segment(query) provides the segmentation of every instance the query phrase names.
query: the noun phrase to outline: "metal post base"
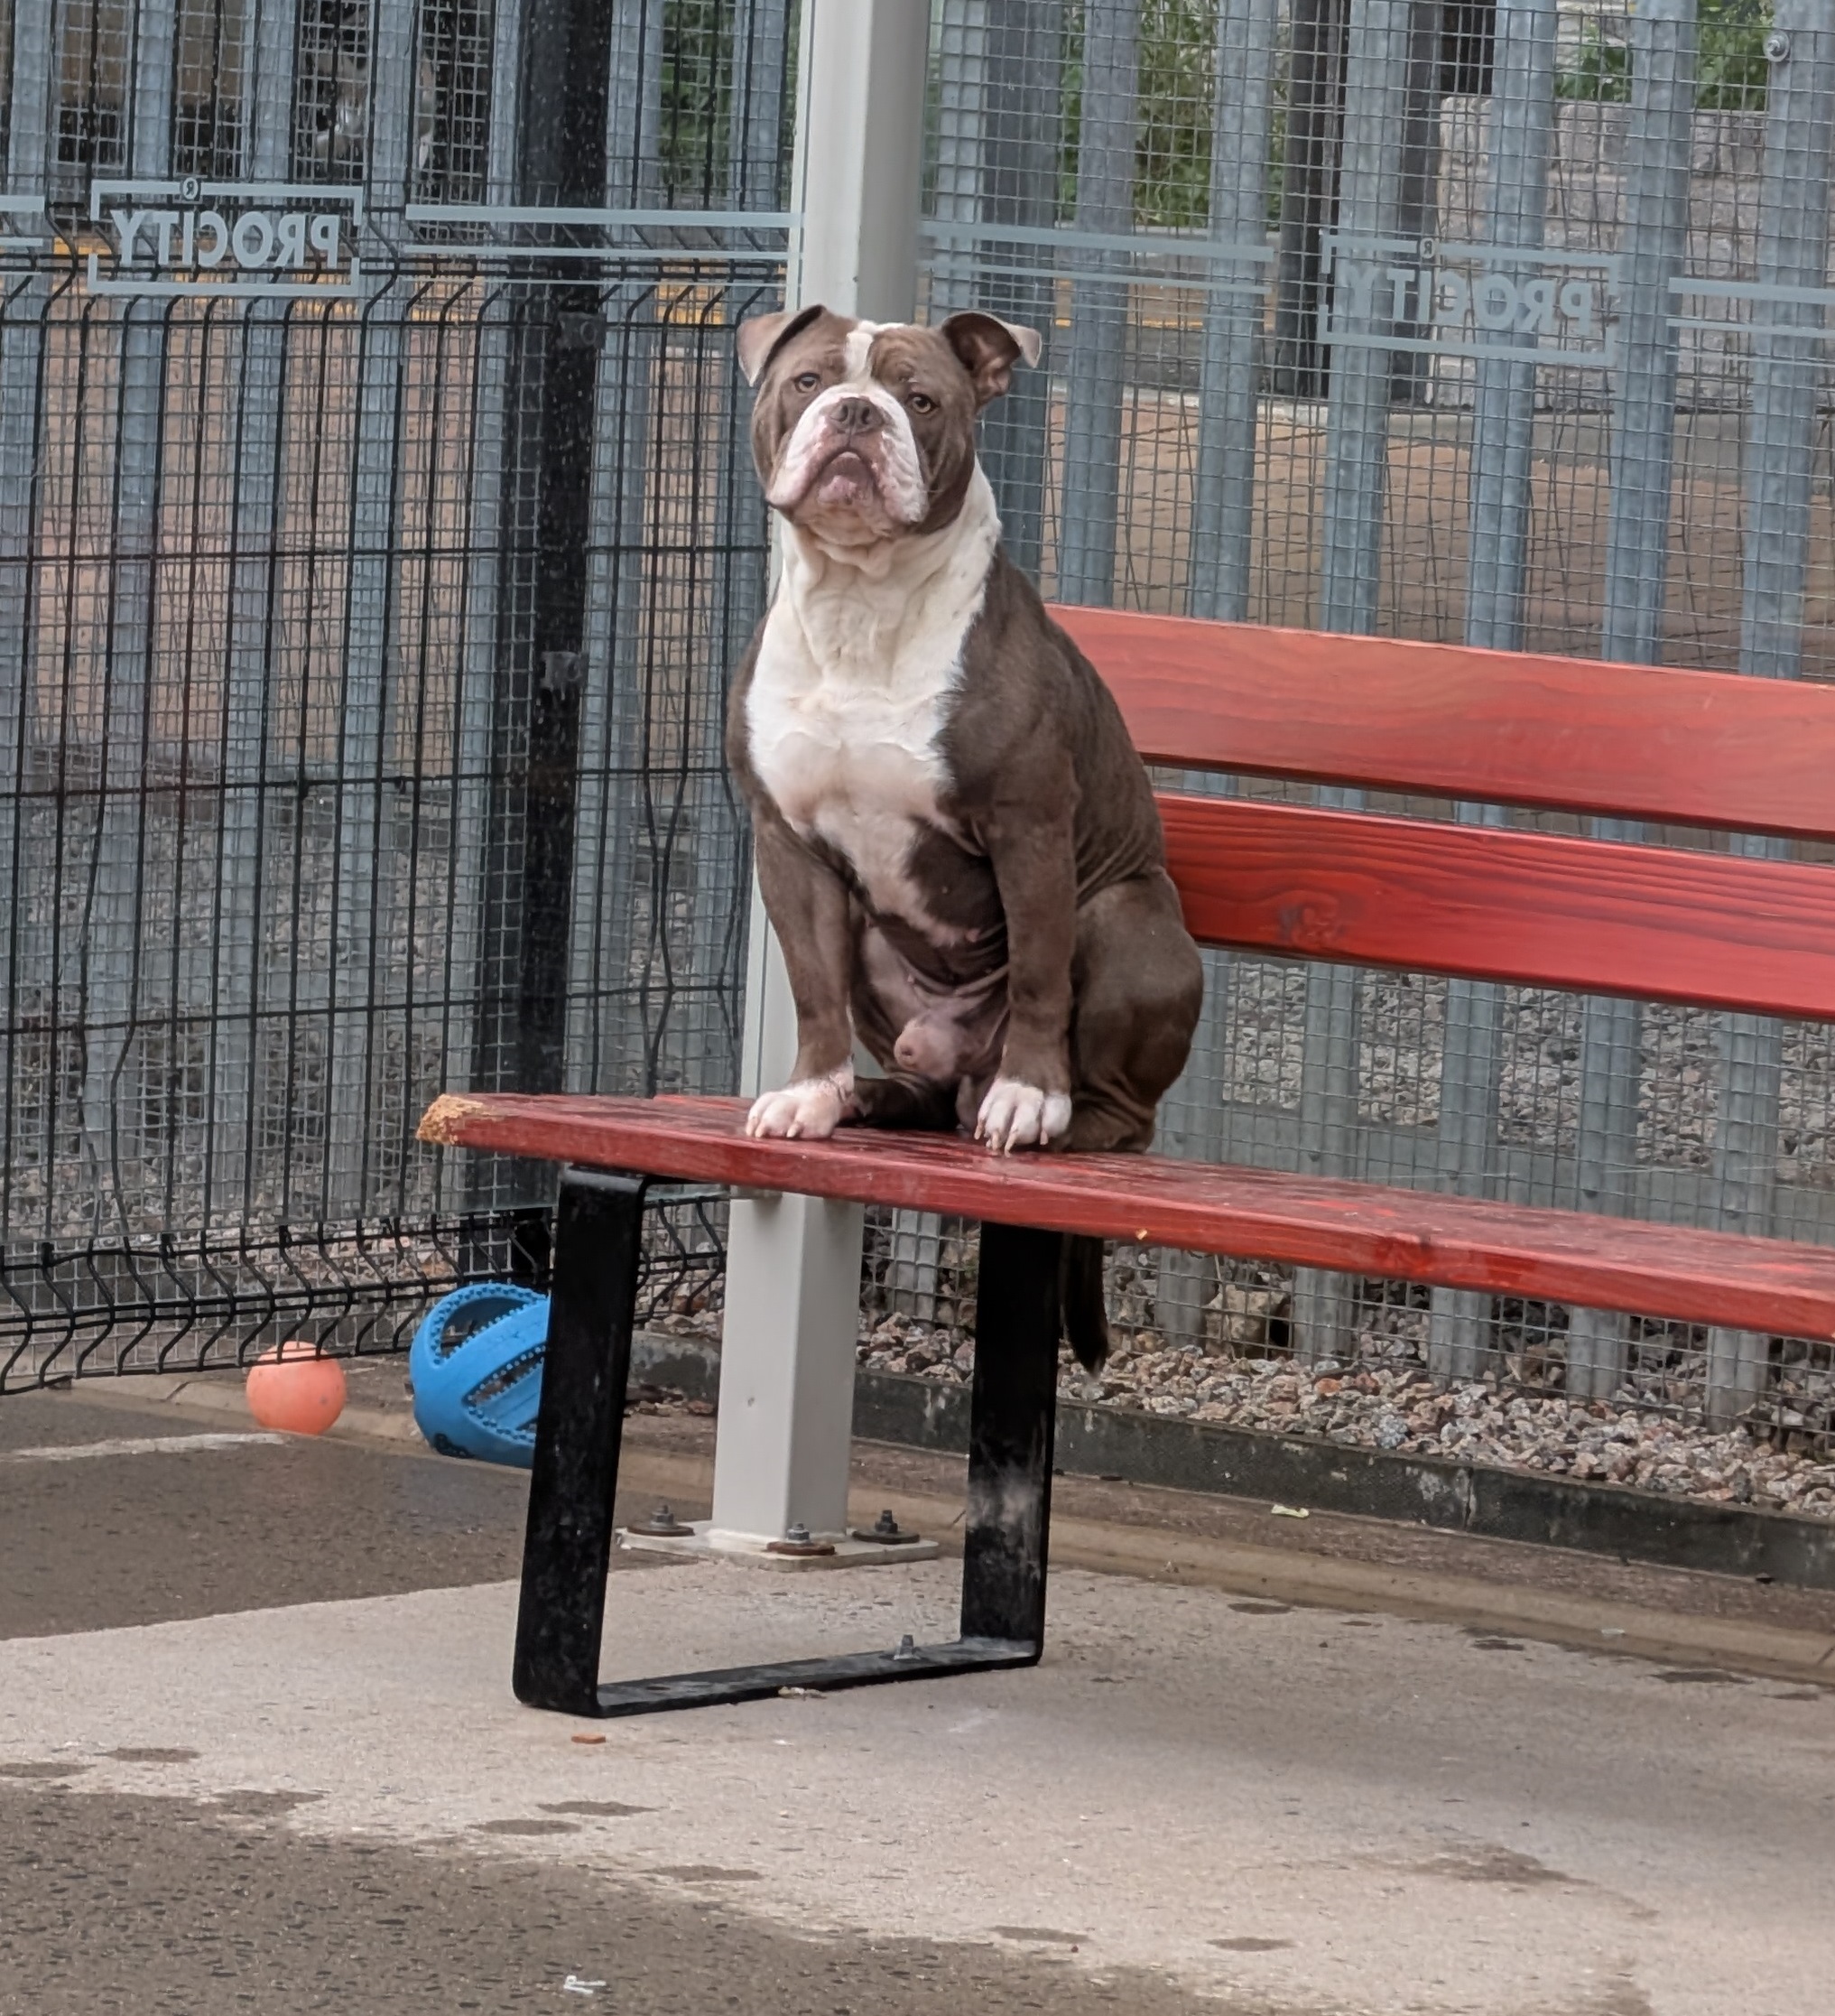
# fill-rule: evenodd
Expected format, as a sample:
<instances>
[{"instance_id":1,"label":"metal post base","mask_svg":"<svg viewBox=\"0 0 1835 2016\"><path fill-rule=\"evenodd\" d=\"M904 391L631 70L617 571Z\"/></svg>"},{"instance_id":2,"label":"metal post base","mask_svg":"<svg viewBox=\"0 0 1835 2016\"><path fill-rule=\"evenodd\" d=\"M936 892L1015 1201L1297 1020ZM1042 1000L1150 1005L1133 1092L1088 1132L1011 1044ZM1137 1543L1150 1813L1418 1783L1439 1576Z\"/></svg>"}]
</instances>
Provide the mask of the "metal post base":
<instances>
[{"instance_id":1,"label":"metal post base","mask_svg":"<svg viewBox=\"0 0 1835 2016\"><path fill-rule=\"evenodd\" d=\"M575 1716L601 1718L769 1698L789 1689L819 1691L1034 1665L1043 1651L1058 1340L1060 1234L992 1225L983 1226L960 1630L957 1641L603 1684L597 1679L640 1251L644 1177L569 1168L560 1186L549 1336L532 1478L514 1671L514 1692L524 1705Z\"/></svg>"},{"instance_id":2,"label":"metal post base","mask_svg":"<svg viewBox=\"0 0 1835 2016\"><path fill-rule=\"evenodd\" d=\"M615 1544L621 1550L670 1555L679 1559L716 1559L760 1568L773 1574L820 1574L850 1567L904 1565L915 1560L934 1558L941 1552L936 1540L920 1538L898 1545L884 1545L847 1535L835 1538L822 1537L823 1551L808 1554L772 1551L770 1544L753 1535L725 1535L709 1520L687 1521L681 1534L659 1536L627 1528L617 1528Z\"/></svg>"}]
</instances>

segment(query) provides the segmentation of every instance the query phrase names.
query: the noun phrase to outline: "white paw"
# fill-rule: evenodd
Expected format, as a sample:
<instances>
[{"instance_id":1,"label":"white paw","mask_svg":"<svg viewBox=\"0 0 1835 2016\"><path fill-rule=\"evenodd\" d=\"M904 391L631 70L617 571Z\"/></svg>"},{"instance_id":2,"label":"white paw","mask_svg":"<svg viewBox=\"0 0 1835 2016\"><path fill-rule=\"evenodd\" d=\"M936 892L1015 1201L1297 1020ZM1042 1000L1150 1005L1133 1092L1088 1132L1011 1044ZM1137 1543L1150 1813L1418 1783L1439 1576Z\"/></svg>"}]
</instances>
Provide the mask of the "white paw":
<instances>
[{"instance_id":1,"label":"white paw","mask_svg":"<svg viewBox=\"0 0 1835 2016\"><path fill-rule=\"evenodd\" d=\"M750 1137L818 1139L829 1137L854 1108L854 1072L850 1064L827 1075L793 1083L783 1090L759 1096L749 1110L746 1130Z\"/></svg>"},{"instance_id":2,"label":"white paw","mask_svg":"<svg viewBox=\"0 0 1835 2016\"><path fill-rule=\"evenodd\" d=\"M976 1126L976 1138L997 1153L1010 1153L1016 1147L1044 1147L1069 1130L1072 1111L1070 1097L1063 1093L1048 1093L1020 1080L1001 1076L996 1078L981 1102Z\"/></svg>"}]
</instances>

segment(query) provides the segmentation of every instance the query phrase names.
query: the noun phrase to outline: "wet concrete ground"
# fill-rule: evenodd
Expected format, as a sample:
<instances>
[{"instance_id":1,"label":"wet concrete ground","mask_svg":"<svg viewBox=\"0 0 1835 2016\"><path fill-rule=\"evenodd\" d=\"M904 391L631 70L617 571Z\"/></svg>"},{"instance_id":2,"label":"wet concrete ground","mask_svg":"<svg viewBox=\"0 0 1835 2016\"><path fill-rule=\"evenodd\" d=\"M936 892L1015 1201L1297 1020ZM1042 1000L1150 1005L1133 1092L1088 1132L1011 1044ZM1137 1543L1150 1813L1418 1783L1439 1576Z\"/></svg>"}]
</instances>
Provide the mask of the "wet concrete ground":
<instances>
[{"instance_id":1,"label":"wet concrete ground","mask_svg":"<svg viewBox=\"0 0 1835 2016\"><path fill-rule=\"evenodd\" d=\"M519 1572L524 1477L494 1466L412 1456L353 1444L260 1438L254 1421L204 1425L52 1395L0 1399L0 1638L106 1629L235 1611L500 1580ZM171 1454L123 1453L123 1445L157 1440Z\"/></svg>"},{"instance_id":2,"label":"wet concrete ground","mask_svg":"<svg viewBox=\"0 0 1835 2016\"><path fill-rule=\"evenodd\" d=\"M627 2016L672 2016L731 2008L799 2016L946 2010L1185 2012L1191 1998L1152 1976L1117 1983L1077 1974L1050 1941L1009 1951L911 1938L808 1941L728 1906L737 1874L708 1869L671 1892L615 1881L604 1871L530 1866L476 1850L542 1836L508 1832L459 1849L302 1834L288 1818L317 1802L311 1793L248 1786L199 1798L91 1791L89 1761L54 1750L49 1756L0 1762L0 2012L30 2016L207 2016L323 2010L356 2016L411 2011L614 2007ZM0 1639L37 1638L489 1582L514 1576L520 1561L524 1479L517 1473L357 1445L303 1442L46 1395L0 1405ZM190 1744L119 1744L103 1764L156 1780L199 1755ZM618 1569L672 1572L658 1560L620 1555ZM209 1743L209 1714L199 1700L198 1741Z\"/></svg>"},{"instance_id":3,"label":"wet concrete ground","mask_svg":"<svg viewBox=\"0 0 1835 2016\"><path fill-rule=\"evenodd\" d=\"M15 2016L225 2016L324 2011L345 2016L421 2016L421 2012L617 2010L621 2016L690 2016L735 2009L754 2016L916 2016L1050 2009L1063 2016L1187 2016L1203 2007L1224 2016L1251 2016L1260 2002L1200 2002L1173 1985L1130 1972L1091 1978L1047 1943L1042 1953L892 1937L809 1940L733 1908L736 1882L713 1871L673 1894L619 1882L598 1871L542 1867L372 1841L300 1835L256 1793L205 1803L85 1793L70 1780L0 1783L0 1885L8 1900L0 1925L0 2010Z\"/></svg>"}]
</instances>

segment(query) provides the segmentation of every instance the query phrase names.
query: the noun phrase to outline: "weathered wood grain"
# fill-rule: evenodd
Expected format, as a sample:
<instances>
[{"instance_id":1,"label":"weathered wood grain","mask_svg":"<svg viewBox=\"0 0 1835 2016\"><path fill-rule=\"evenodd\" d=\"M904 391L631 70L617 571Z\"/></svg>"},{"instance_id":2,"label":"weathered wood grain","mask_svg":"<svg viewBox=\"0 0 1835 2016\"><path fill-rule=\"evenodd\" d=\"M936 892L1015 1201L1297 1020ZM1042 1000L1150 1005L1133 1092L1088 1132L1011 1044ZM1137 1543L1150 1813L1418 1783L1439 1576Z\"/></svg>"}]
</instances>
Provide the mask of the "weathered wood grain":
<instances>
[{"instance_id":1,"label":"weathered wood grain","mask_svg":"<svg viewBox=\"0 0 1835 2016\"><path fill-rule=\"evenodd\" d=\"M1056 606L1052 609L1114 690L1138 748L1153 763L1679 823L1831 839L1835 827L1835 686L1413 642Z\"/></svg>"},{"instance_id":2,"label":"weathered wood grain","mask_svg":"<svg viewBox=\"0 0 1835 2016\"><path fill-rule=\"evenodd\" d=\"M447 1096L429 1110L420 1131L428 1141L691 1180L864 1201L1008 1223L1218 1252L1807 1337L1835 1337L1835 1250L1241 1167L1215 1167L1156 1157L1033 1154L1000 1157L959 1137L844 1129L829 1141L751 1140L743 1133L744 1101L478 1094Z\"/></svg>"},{"instance_id":3,"label":"weathered wood grain","mask_svg":"<svg viewBox=\"0 0 1835 2016\"><path fill-rule=\"evenodd\" d=\"M1295 956L1835 1020L1835 868L1275 804L1161 795L1170 871L1182 894L1188 926L1201 942Z\"/></svg>"}]
</instances>

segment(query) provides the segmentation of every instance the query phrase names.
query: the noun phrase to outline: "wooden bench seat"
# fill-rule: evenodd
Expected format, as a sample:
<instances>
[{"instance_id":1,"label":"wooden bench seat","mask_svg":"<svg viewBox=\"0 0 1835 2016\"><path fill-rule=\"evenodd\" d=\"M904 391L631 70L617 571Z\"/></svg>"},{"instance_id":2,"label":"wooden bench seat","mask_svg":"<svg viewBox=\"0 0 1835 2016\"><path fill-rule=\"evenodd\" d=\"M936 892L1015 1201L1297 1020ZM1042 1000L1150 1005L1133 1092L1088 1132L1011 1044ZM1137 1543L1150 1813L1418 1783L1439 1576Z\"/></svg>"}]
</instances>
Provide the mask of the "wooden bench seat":
<instances>
[{"instance_id":1,"label":"wooden bench seat","mask_svg":"<svg viewBox=\"0 0 1835 2016\"><path fill-rule=\"evenodd\" d=\"M1835 1249L1238 1166L1214 1166L1150 1155L992 1155L966 1138L844 1129L828 1141L754 1140L742 1133L746 1101L713 1098L634 1099L499 1094L446 1096L428 1111L422 1138L561 1163L640 1170L658 1177L839 1198L1139 1243L1259 1259L1798 1336L1835 1337Z\"/></svg>"},{"instance_id":2,"label":"wooden bench seat","mask_svg":"<svg viewBox=\"0 0 1835 2016\"><path fill-rule=\"evenodd\" d=\"M456 1093L429 1110L425 1139L564 1163L516 1665L520 1697L576 1714L607 1714L1029 1662L1043 1645L1061 1235L1077 1232L1775 1334L1835 1338L1835 1249L1417 1191L1146 1157L991 1156L960 1138L845 1131L829 1143L746 1140L738 1101ZM1591 662L1069 609L1055 611L1111 683L1144 757L1168 767L1373 790L1466 808L1460 821L1167 792L1162 798L1171 869L1195 937L1237 951L1707 1006L1749 1015L1835 1019L1835 689ZM652 1177L717 1182L964 1215L983 1222L961 1640L940 1647L599 1687L596 1671L645 1183ZM1600 835L1541 831L1523 815L1553 812L1613 822ZM1638 845L1637 824L1695 831L1693 846ZM1700 845L1701 828L1770 839Z\"/></svg>"}]
</instances>

